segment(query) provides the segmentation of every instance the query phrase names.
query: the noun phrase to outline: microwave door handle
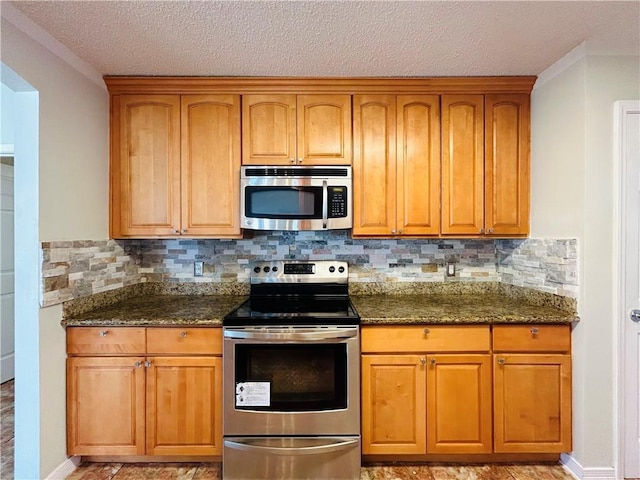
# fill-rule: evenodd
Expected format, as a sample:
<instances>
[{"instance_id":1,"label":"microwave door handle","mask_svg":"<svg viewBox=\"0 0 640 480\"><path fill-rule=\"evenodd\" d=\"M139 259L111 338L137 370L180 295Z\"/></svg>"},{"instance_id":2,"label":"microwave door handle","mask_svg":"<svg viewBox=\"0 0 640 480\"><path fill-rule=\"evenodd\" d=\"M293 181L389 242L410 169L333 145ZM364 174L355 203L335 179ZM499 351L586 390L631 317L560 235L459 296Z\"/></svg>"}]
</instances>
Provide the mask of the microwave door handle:
<instances>
[{"instance_id":1,"label":"microwave door handle","mask_svg":"<svg viewBox=\"0 0 640 480\"><path fill-rule=\"evenodd\" d=\"M328 190L327 181L323 179L322 194L322 228L325 229L327 228L328 216Z\"/></svg>"}]
</instances>

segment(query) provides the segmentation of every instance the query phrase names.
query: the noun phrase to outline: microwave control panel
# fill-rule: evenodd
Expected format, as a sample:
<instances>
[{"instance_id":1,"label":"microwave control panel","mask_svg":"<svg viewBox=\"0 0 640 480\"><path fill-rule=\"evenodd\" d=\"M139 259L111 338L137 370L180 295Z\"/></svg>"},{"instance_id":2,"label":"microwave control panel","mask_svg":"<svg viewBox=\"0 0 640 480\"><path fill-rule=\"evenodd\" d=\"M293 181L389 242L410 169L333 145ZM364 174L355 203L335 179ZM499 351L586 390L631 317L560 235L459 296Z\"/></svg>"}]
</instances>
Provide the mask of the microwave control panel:
<instances>
[{"instance_id":1,"label":"microwave control panel","mask_svg":"<svg viewBox=\"0 0 640 480\"><path fill-rule=\"evenodd\" d=\"M328 186L328 218L338 218L347 216L347 187L343 186Z\"/></svg>"}]
</instances>

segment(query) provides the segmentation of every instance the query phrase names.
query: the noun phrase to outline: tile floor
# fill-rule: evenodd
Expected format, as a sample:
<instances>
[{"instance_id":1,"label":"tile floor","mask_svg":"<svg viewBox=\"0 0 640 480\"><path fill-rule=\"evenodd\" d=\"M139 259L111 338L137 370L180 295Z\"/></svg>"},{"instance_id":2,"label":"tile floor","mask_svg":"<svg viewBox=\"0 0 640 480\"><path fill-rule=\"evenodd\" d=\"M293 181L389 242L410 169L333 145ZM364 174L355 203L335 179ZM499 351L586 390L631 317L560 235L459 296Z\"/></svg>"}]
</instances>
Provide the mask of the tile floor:
<instances>
[{"instance_id":1,"label":"tile floor","mask_svg":"<svg viewBox=\"0 0 640 480\"><path fill-rule=\"evenodd\" d=\"M476 465L456 466L414 465L390 466L366 466L362 468L361 480L576 480L559 465L550 464L546 465ZM189 464L137 464L96 464L83 464L65 480L221 480L220 464L213 463Z\"/></svg>"},{"instance_id":2,"label":"tile floor","mask_svg":"<svg viewBox=\"0 0 640 480\"><path fill-rule=\"evenodd\" d=\"M0 479L4 480L13 478L14 451L14 381L10 380L0 385L0 420L1 424L0 433Z\"/></svg>"}]
</instances>

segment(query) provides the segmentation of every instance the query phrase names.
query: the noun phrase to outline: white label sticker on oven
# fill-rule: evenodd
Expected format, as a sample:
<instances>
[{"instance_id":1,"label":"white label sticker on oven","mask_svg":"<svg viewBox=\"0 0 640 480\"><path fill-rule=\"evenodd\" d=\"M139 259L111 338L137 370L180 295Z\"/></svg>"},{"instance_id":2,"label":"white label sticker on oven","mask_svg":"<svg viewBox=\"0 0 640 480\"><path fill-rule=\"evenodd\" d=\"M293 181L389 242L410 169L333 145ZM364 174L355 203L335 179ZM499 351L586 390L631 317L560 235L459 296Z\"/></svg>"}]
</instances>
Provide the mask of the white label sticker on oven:
<instances>
[{"instance_id":1,"label":"white label sticker on oven","mask_svg":"<svg viewBox=\"0 0 640 480\"><path fill-rule=\"evenodd\" d=\"M236 385L236 406L270 406L270 382L238 382Z\"/></svg>"}]
</instances>

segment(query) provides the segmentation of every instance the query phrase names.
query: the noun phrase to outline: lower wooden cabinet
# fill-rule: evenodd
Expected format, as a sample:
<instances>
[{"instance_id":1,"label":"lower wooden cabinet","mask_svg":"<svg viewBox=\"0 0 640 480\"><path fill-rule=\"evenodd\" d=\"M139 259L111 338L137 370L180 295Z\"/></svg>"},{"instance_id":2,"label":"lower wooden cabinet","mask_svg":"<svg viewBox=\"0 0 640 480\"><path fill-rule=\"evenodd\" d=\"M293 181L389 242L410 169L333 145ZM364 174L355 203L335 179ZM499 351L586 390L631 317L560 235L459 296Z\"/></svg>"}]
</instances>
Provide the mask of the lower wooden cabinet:
<instances>
[{"instance_id":1,"label":"lower wooden cabinet","mask_svg":"<svg viewBox=\"0 0 640 480\"><path fill-rule=\"evenodd\" d=\"M569 452L572 448L572 427L571 408L572 402L571 381L570 326L510 326L505 325L493 327L494 353L494 420L495 424L494 449L496 453L552 453Z\"/></svg>"},{"instance_id":2,"label":"lower wooden cabinet","mask_svg":"<svg viewBox=\"0 0 640 480\"><path fill-rule=\"evenodd\" d=\"M75 455L222 455L222 380L221 329L197 328L165 328L129 329L125 327L110 328L76 327L67 330L67 454ZM140 355L117 356L119 352L133 349L141 349ZM141 342L140 335L147 340Z\"/></svg>"},{"instance_id":3,"label":"lower wooden cabinet","mask_svg":"<svg viewBox=\"0 0 640 480\"><path fill-rule=\"evenodd\" d=\"M571 374L570 329L569 325L545 325L537 326L491 326L362 326L362 450L364 455L485 454L497 453L544 454L571 451Z\"/></svg>"}]
</instances>

